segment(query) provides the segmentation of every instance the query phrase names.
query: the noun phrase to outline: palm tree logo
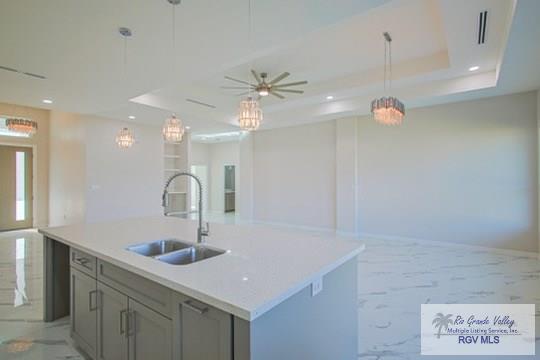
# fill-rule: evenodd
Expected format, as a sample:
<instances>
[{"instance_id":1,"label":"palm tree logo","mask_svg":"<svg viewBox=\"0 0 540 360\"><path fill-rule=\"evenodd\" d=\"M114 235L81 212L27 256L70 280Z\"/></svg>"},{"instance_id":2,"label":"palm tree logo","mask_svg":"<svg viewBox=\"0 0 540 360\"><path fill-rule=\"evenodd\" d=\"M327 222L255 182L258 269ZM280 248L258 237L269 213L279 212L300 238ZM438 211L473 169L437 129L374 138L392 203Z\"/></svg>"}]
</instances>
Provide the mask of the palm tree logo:
<instances>
[{"instance_id":1,"label":"palm tree logo","mask_svg":"<svg viewBox=\"0 0 540 360\"><path fill-rule=\"evenodd\" d=\"M437 313L436 316L432 322L435 328L438 328L437 337L439 339L441 335L441 332L443 328L446 330L448 329L448 325L449 325L453 324L453 320L450 318L454 315L451 314L445 315L441 313Z\"/></svg>"}]
</instances>

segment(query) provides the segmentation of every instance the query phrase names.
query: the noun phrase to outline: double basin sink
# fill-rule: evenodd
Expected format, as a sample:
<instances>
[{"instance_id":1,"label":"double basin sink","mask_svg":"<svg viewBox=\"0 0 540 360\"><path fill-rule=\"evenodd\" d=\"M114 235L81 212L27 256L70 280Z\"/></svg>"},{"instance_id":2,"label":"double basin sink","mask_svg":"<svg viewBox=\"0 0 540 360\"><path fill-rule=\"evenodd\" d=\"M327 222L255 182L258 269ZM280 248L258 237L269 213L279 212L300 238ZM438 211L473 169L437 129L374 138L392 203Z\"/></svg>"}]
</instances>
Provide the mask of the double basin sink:
<instances>
[{"instance_id":1,"label":"double basin sink","mask_svg":"<svg viewBox=\"0 0 540 360\"><path fill-rule=\"evenodd\" d=\"M166 239L164 240L159 240L147 243L132 245L126 248L128 250L144 256L150 257L163 262L174 265L187 265L223 254L225 251L220 249L212 248L208 246L199 244L195 244L174 239Z\"/></svg>"}]
</instances>

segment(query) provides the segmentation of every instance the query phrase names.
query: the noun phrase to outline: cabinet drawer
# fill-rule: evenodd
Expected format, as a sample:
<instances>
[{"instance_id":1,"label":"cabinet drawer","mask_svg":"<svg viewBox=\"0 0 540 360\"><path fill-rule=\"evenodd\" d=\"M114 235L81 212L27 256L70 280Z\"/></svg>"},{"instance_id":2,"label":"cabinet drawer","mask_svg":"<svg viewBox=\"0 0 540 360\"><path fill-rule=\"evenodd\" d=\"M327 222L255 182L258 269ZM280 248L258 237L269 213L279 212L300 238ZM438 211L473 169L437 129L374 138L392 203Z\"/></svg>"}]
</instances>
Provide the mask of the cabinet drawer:
<instances>
[{"instance_id":1,"label":"cabinet drawer","mask_svg":"<svg viewBox=\"0 0 540 360\"><path fill-rule=\"evenodd\" d=\"M95 278L96 278L97 261L96 257L95 257L84 252L74 248L70 248L70 265L75 268Z\"/></svg>"},{"instance_id":2,"label":"cabinet drawer","mask_svg":"<svg viewBox=\"0 0 540 360\"><path fill-rule=\"evenodd\" d=\"M171 297L172 291L165 287L152 281L99 259L98 260L98 272L97 276L98 280L112 287L143 304L169 318L172 316L172 304Z\"/></svg>"}]
</instances>

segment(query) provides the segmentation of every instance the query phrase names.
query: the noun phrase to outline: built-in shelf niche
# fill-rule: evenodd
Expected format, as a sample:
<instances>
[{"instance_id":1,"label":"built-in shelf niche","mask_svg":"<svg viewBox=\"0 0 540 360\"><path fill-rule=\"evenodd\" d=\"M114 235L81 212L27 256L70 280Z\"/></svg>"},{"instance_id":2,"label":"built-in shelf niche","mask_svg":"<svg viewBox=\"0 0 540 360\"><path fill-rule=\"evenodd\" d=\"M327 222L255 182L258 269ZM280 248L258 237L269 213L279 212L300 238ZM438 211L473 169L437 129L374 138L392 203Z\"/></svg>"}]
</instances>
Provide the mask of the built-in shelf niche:
<instances>
[{"instance_id":1,"label":"built-in shelf niche","mask_svg":"<svg viewBox=\"0 0 540 360\"><path fill-rule=\"evenodd\" d=\"M164 142L164 183L173 175L178 172L184 171L188 171L187 167L188 165L187 157L188 153L187 149L189 141L185 135L183 142L173 143ZM188 184L185 178L178 178L173 181L169 187L168 196L168 200L169 204L166 210L168 212L184 212L187 210L188 196Z\"/></svg>"}]
</instances>

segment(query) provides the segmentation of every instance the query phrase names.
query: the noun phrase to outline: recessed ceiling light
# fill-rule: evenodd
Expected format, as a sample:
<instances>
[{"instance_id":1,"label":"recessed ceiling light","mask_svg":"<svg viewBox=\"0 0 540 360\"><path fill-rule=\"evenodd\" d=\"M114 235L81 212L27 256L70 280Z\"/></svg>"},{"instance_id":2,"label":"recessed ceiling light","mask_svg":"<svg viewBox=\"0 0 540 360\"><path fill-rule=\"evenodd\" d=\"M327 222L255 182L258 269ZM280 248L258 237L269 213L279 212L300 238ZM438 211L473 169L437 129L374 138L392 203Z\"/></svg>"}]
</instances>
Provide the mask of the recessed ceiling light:
<instances>
[{"instance_id":1,"label":"recessed ceiling light","mask_svg":"<svg viewBox=\"0 0 540 360\"><path fill-rule=\"evenodd\" d=\"M184 127L188 130L190 129L190 126L188 126Z\"/></svg>"},{"instance_id":2,"label":"recessed ceiling light","mask_svg":"<svg viewBox=\"0 0 540 360\"><path fill-rule=\"evenodd\" d=\"M469 68L469 71L474 72L472 71L477 71L479 68L479 66L473 66Z\"/></svg>"},{"instance_id":3,"label":"recessed ceiling light","mask_svg":"<svg viewBox=\"0 0 540 360\"><path fill-rule=\"evenodd\" d=\"M52 104L53 102L52 100L48 99L43 99L42 102L46 104Z\"/></svg>"},{"instance_id":4,"label":"recessed ceiling light","mask_svg":"<svg viewBox=\"0 0 540 360\"><path fill-rule=\"evenodd\" d=\"M335 98L331 95L329 95L325 97L327 98L325 99L329 100L333 100Z\"/></svg>"},{"instance_id":5,"label":"recessed ceiling light","mask_svg":"<svg viewBox=\"0 0 540 360\"><path fill-rule=\"evenodd\" d=\"M128 118L132 120L136 119L136 117L132 115L128 116Z\"/></svg>"}]
</instances>

